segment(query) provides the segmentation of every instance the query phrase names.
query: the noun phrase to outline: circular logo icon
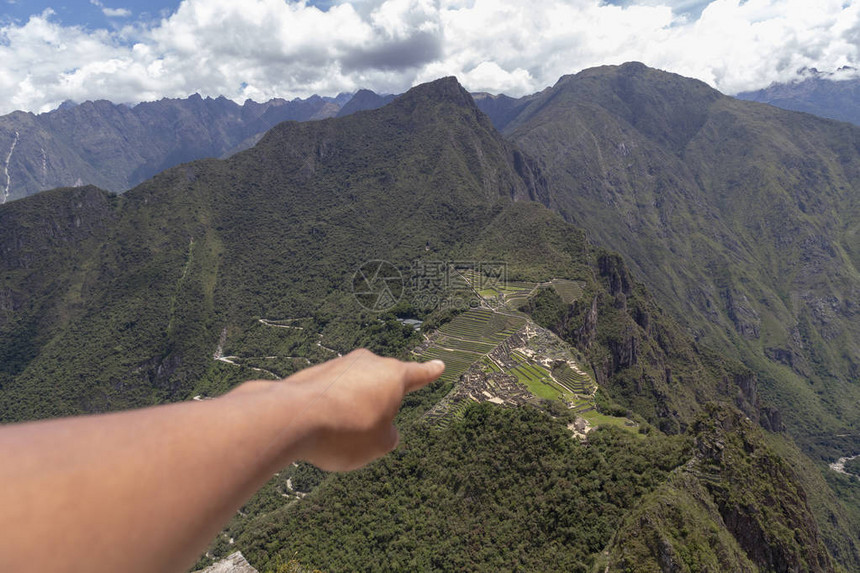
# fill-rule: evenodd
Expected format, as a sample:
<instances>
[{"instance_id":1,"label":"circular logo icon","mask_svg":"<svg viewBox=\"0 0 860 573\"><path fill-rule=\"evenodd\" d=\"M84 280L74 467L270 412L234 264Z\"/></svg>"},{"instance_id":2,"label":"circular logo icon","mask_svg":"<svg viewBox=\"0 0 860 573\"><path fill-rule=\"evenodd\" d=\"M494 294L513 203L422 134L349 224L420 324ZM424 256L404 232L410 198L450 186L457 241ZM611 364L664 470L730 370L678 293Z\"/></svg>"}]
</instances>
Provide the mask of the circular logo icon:
<instances>
[{"instance_id":1,"label":"circular logo icon","mask_svg":"<svg viewBox=\"0 0 860 573\"><path fill-rule=\"evenodd\" d=\"M399 302L403 295L404 287L402 274L394 265L387 261L381 260L372 260L364 263L357 269L353 277L352 288L355 298L362 307L373 312L383 312L391 309Z\"/></svg>"}]
</instances>

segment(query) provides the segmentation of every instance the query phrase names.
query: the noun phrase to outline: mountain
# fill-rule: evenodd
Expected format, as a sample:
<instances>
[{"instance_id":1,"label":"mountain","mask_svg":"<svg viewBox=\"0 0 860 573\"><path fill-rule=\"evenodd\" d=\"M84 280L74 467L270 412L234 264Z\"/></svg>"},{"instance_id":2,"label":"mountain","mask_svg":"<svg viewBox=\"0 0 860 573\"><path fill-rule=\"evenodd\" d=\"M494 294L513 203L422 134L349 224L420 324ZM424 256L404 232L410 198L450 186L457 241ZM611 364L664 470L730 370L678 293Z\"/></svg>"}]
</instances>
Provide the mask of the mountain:
<instances>
[{"instance_id":1,"label":"mountain","mask_svg":"<svg viewBox=\"0 0 860 573\"><path fill-rule=\"evenodd\" d=\"M694 429L695 445L688 462L676 468L662 486L646 496L636 509L625 517L609 548L608 571L652 570L657 571L829 571L836 566L825 550L812 513L807 507L807 491L790 486L800 480L795 471L767 442L767 437L747 419L720 408L709 408ZM796 542L807 549L802 554L789 550ZM714 527L713 523L722 523L724 527Z\"/></svg>"},{"instance_id":2,"label":"mountain","mask_svg":"<svg viewBox=\"0 0 860 573\"><path fill-rule=\"evenodd\" d=\"M380 95L370 90L362 89L355 93L351 99L343 106L337 114L337 117L343 117L359 111L364 111L377 109L391 102L396 96L390 94Z\"/></svg>"},{"instance_id":3,"label":"mountain","mask_svg":"<svg viewBox=\"0 0 860 573\"><path fill-rule=\"evenodd\" d=\"M836 475L831 487L785 433L773 404L761 399L754 370L697 342L661 307L618 254L587 242L585 233L551 210L559 193L538 161L501 136L454 78L447 78L417 87L378 109L334 119L277 125L253 147L224 160L204 159L170 168L120 196L91 186L48 191L0 206L0 416L3 422L110 410L217 395L248 378L278 378L358 346L401 358L445 356L449 369L441 380L408 398L399 416L403 444L397 452L355 473L326 475L303 463L285 469L248 502L201 559L200 568L240 550L259 571L277 570L289 560L332 571L361 569L586 570L619 564L640 571L669 542L678 570L704 570L714 551L726 570L773 570L784 565L828 572L860 567L860 519L842 499L858 492L853 477ZM641 540L633 557L613 540L635 536L628 521L649 513L668 494L689 501L654 540ZM368 298L360 270L386 260L387 298ZM420 333L406 320L422 321Z\"/></svg>"},{"instance_id":4,"label":"mountain","mask_svg":"<svg viewBox=\"0 0 860 573\"><path fill-rule=\"evenodd\" d=\"M515 119L531 102L540 97L540 94L534 94L518 98L513 98L503 94L495 95L484 92L472 93L472 95L476 104L490 119L495 127L501 131L505 129L509 123Z\"/></svg>"},{"instance_id":5,"label":"mountain","mask_svg":"<svg viewBox=\"0 0 860 573\"><path fill-rule=\"evenodd\" d=\"M809 76L800 81L784 84L774 84L762 90L738 93L736 97L740 99L770 104L784 109L809 113L819 116L860 125L860 79L854 78L836 79L831 75L825 74L812 70ZM846 73L850 70L839 70Z\"/></svg>"},{"instance_id":6,"label":"mountain","mask_svg":"<svg viewBox=\"0 0 860 573\"><path fill-rule=\"evenodd\" d=\"M281 124L252 149L225 161L205 160L169 169L120 197L93 187L49 191L6 205L0 214L0 265L3 269L2 370L16 381L3 384L3 418L7 420L44 415L129 406L152 400L184 397L213 365L211 357L225 327L229 344L236 324L274 316L305 316L350 295L341 288L363 261L377 257L406 263L420 255L449 254L495 215L498 200L539 199L543 190L518 152L505 143L454 80L400 97L396 108L329 121ZM76 390L40 396L39 385L74 372ZM356 342L340 332L332 334L334 347L347 348ZM433 88L434 100L422 93Z\"/></svg>"},{"instance_id":7,"label":"mountain","mask_svg":"<svg viewBox=\"0 0 860 573\"><path fill-rule=\"evenodd\" d=\"M348 99L348 93L336 98L274 99L262 104L248 100L241 106L223 97L202 99L198 94L185 99L167 99L139 104L133 107L98 101L75 105L67 102L58 109L44 114L17 112L0 117L0 146L4 160L0 192L0 204L50 188L91 184L115 192L125 191L157 173L180 163L206 157L221 157L251 146L266 131L283 120L304 121L335 116Z\"/></svg>"},{"instance_id":8,"label":"mountain","mask_svg":"<svg viewBox=\"0 0 860 573\"><path fill-rule=\"evenodd\" d=\"M592 69L564 78L529 104L504 130L510 139L539 163L550 193L550 206L588 233L590 239L621 254L659 302L700 345L742 361L756 376L761 397L779 410L787 427L809 452L824 459L853 454L860 437L860 387L856 380L860 359L860 324L856 319L856 294L860 291L857 188L860 183L860 130L850 125L726 97L702 83L633 63Z\"/></svg>"}]
</instances>

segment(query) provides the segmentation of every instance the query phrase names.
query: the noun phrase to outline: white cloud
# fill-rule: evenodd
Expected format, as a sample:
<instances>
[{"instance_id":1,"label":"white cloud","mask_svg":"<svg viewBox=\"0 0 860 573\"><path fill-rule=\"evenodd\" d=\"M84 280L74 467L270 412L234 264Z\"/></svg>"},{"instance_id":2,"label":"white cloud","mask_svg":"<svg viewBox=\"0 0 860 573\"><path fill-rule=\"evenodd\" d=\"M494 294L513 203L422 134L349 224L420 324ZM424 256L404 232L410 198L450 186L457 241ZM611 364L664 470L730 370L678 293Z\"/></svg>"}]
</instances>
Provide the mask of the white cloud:
<instances>
[{"instance_id":1,"label":"white cloud","mask_svg":"<svg viewBox=\"0 0 860 573\"><path fill-rule=\"evenodd\" d=\"M23 23L0 26L0 114L19 108L42 112L64 101L104 98L119 102L133 102L162 97L183 97L193 92L236 99L305 96L315 93L330 94L366 87L382 92L400 92L418 82L456 74L468 89L522 95L552 85L559 77L590 66L634 60L701 79L729 94L795 78L802 67L833 71L845 65L860 67L860 0L654 0L623 0L614 5L598 0L362 0L337 2L324 12L304 2L277 0L184 0L174 13L151 23L132 23L116 30L89 31L60 25L49 10ZM114 17L130 16L128 10L105 8L99 0L90 1Z\"/></svg>"},{"instance_id":2,"label":"white cloud","mask_svg":"<svg viewBox=\"0 0 860 573\"><path fill-rule=\"evenodd\" d=\"M109 18L125 18L129 17L133 14L130 10L123 8L113 8L105 7L101 0L89 0L91 4L101 9L102 13Z\"/></svg>"},{"instance_id":3,"label":"white cloud","mask_svg":"<svg viewBox=\"0 0 860 573\"><path fill-rule=\"evenodd\" d=\"M129 17L133 14L129 9L121 8L111 8L103 7L102 10L103 14L110 18L118 17L116 18L125 18Z\"/></svg>"}]
</instances>

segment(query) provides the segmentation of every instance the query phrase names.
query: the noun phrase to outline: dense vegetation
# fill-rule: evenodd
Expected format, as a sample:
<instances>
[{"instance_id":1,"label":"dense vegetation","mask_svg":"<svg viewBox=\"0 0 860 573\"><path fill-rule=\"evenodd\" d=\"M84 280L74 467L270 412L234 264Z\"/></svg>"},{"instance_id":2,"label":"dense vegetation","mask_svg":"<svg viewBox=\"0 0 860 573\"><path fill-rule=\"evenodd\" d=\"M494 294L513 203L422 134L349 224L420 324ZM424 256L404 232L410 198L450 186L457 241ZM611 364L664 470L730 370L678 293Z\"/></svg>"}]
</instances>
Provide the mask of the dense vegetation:
<instances>
[{"instance_id":1,"label":"dense vegetation","mask_svg":"<svg viewBox=\"0 0 860 573\"><path fill-rule=\"evenodd\" d=\"M853 459L846 461L844 465L845 471L854 475L860 477L860 457L854 457Z\"/></svg>"},{"instance_id":2,"label":"dense vegetation","mask_svg":"<svg viewBox=\"0 0 860 573\"><path fill-rule=\"evenodd\" d=\"M419 428L406 438L407 447L359 472L331 477L299 505L275 512L246 527L236 541L252 562L267 565L281 549L285 558L297 550L299 561L330 571L399 570L495 571L520 569L531 570L590 571L596 554L606 545L623 514L644 494L656 487L682 460L687 442L684 438L645 437L613 428L593 432L587 446L573 439L564 427L533 408L504 409L485 404L470 407L460 422L441 432Z\"/></svg>"},{"instance_id":3,"label":"dense vegetation","mask_svg":"<svg viewBox=\"0 0 860 573\"><path fill-rule=\"evenodd\" d=\"M709 407L706 414L691 429L695 439L694 454L690 461L676 471L668 481L628 516L613 541L611 570L740 571L832 571L834 567L808 505L806 492L795 485L799 480L795 470L766 441L760 430L742 417L723 408ZM848 548L856 554L858 543L847 536Z\"/></svg>"},{"instance_id":4,"label":"dense vegetation","mask_svg":"<svg viewBox=\"0 0 860 573\"><path fill-rule=\"evenodd\" d=\"M52 192L4 206L0 213L1 272L0 349L4 377L0 416L5 421L74 413L101 411L189 397L194 390L218 389L260 373L212 360L222 338L225 353L259 358L263 349L252 338L260 319L275 320L312 317L311 337L282 346L287 355L321 360L318 342L336 352L363 345L391 354L408 347L416 335L389 316L364 311L352 296L350 280L364 260L389 259L407 272L414 259L451 260L460 245L467 244L513 196L528 198L532 190L507 159L511 152L486 119L461 103L469 97L452 79L401 98L399 105L334 121L282 125L256 147L227 161L205 161L172 169L118 198L92 188ZM484 163L465 160L480 148ZM289 373L289 365L281 365L278 374Z\"/></svg>"}]
</instances>

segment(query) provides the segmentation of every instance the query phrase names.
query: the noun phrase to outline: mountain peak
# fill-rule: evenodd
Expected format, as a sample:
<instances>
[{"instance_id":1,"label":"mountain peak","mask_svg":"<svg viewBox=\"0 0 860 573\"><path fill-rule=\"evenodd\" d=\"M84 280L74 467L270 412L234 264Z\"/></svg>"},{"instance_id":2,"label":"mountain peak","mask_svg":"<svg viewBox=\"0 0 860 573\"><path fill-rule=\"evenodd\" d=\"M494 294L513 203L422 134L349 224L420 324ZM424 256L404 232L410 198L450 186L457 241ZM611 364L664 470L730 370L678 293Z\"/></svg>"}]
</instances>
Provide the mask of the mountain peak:
<instances>
[{"instance_id":1,"label":"mountain peak","mask_svg":"<svg viewBox=\"0 0 860 573\"><path fill-rule=\"evenodd\" d=\"M388 94L381 95L367 89L359 89L338 112L337 117L343 117L361 111L377 109L391 102L396 96Z\"/></svg>"},{"instance_id":2,"label":"mountain peak","mask_svg":"<svg viewBox=\"0 0 860 573\"><path fill-rule=\"evenodd\" d=\"M789 83L774 83L764 89L750 92L742 92L735 95L739 99L770 104L784 109L809 113L826 118L849 122L860 126L860 106L858 98L860 91L860 79L852 69L845 67L834 73L825 73L814 70L805 71L800 78Z\"/></svg>"},{"instance_id":3,"label":"mountain peak","mask_svg":"<svg viewBox=\"0 0 860 573\"><path fill-rule=\"evenodd\" d=\"M449 76L416 86L405 93L400 99L406 101L428 98L438 101L442 101L468 107L476 107L472 97L461 85L455 76Z\"/></svg>"},{"instance_id":4,"label":"mountain peak","mask_svg":"<svg viewBox=\"0 0 860 573\"><path fill-rule=\"evenodd\" d=\"M640 79L651 82L666 82L680 85L695 86L699 89L703 89L715 94L721 93L699 80L648 66L638 61L631 61L618 65L605 65L585 69L575 74L564 75L557 81L556 86L563 85L575 81L580 81L587 78L620 79Z\"/></svg>"},{"instance_id":5,"label":"mountain peak","mask_svg":"<svg viewBox=\"0 0 860 573\"><path fill-rule=\"evenodd\" d=\"M646 136L662 143L668 144L674 151L680 152L689 140L705 122L710 106L723 95L703 82L661 70L651 68L639 62L629 62L621 65L603 66L583 70L575 75L562 77L544 98L538 100L532 108L534 114L541 111L542 102L549 104L561 94L562 106L577 105L597 105L615 116L622 118Z\"/></svg>"}]
</instances>

